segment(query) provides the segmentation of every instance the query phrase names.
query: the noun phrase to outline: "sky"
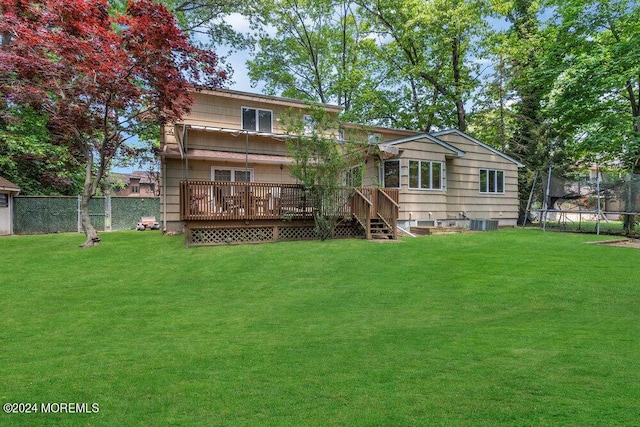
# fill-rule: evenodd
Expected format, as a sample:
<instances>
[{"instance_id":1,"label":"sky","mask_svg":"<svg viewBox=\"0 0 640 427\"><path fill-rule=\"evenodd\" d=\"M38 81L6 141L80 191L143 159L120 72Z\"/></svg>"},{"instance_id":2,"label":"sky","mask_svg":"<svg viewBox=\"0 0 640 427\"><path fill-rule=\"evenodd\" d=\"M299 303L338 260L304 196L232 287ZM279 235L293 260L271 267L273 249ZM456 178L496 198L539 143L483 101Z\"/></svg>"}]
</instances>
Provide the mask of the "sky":
<instances>
[{"instance_id":1,"label":"sky","mask_svg":"<svg viewBox=\"0 0 640 427\"><path fill-rule=\"evenodd\" d=\"M233 69L232 83L226 88L240 91L256 93L260 93L263 85L259 83L255 87L251 87L246 61L250 59L251 53L247 50L235 52L226 59ZM247 33L250 31L249 24L246 18L239 14L231 14L226 20L238 33ZM217 52L223 57L229 52L223 48Z\"/></svg>"}]
</instances>

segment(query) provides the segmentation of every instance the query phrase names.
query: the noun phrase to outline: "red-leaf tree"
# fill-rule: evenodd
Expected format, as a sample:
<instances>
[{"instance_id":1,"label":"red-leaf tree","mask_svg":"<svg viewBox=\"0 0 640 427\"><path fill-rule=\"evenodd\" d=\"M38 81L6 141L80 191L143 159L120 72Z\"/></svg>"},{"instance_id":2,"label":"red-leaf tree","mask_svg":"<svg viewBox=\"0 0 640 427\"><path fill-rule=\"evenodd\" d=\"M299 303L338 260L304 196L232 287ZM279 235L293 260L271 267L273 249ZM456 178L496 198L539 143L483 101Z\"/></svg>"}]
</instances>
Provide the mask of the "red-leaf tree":
<instances>
[{"instance_id":1,"label":"red-leaf tree","mask_svg":"<svg viewBox=\"0 0 640 427\"><path fill-rule=\"evenodd\" d=\"M88 206L89 200L95 195L101 180L116 155L131 148L131 136L142 132L148 127L179 119L188 112L193 100L188 91L192 85L218 87L224 83L226 75L218 69L217 56L212 52L195 48L178 28L174 18L165 7L150 0L129 1L125 14L110 13L107 0L0 0L2 46L0 52L0 106L28 106L48 117L48 126L55 143L67 145L85 166L85 178L82 199L82 224L86 237L83 247L95 245L100 240L90 221Z\"/></svg>"}]
</instances>

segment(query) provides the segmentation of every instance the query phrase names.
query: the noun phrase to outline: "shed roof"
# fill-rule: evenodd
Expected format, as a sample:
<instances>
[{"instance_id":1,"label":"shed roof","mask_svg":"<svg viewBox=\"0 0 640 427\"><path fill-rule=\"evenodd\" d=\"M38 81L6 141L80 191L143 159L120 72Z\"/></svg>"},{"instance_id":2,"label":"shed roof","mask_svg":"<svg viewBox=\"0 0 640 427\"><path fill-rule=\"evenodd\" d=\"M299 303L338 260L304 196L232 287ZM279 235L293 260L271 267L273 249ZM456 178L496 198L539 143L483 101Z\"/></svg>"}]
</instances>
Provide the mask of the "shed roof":
<instances>
[{"instance_id":1,"label":"shed roof","mask_svg":"<svg viewBox=\"0 0 640 427\"><path fill-rule=\"evenodd\" d=\"M16 192L16 193L20 191L19 187L3 177L0 176L0 190L3 190L12 192Z\"/></svg>"}]
</instances>

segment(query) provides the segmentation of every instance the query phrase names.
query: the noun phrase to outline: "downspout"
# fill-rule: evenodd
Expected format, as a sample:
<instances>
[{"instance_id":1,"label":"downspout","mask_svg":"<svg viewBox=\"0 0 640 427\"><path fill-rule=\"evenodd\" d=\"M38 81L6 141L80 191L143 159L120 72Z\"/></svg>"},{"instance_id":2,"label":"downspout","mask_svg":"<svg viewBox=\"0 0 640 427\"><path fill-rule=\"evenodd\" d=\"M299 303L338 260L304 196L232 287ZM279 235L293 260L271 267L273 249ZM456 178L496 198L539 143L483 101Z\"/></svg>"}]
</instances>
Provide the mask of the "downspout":
<instances>
[{"instance_id":1,"label":"downspout","mask_svg":"<svg viewBox=\"0 0 640 427\"><path fill-rule=\"evenodd\" d=\"M397 224L397 229L411 237L415 238L418 237L414 234L413 234L406 229L403 228L398 225Z\"/></svg>"},{"instance_id":2,"label":"downspout","mask_svg":"<svg viewBox=\"0 0 640 427\"><path fill-rule=\"evenodd\" d=\"M163 173L162 171L163 181L162 185L163 187L162 191L163 197L163 232L166 232L167 226L166 228L167 222L167 186L166 182L167 180L166 173L167 169L166 166L166 162L163 162Z\"/></svg>"}]
</instances>

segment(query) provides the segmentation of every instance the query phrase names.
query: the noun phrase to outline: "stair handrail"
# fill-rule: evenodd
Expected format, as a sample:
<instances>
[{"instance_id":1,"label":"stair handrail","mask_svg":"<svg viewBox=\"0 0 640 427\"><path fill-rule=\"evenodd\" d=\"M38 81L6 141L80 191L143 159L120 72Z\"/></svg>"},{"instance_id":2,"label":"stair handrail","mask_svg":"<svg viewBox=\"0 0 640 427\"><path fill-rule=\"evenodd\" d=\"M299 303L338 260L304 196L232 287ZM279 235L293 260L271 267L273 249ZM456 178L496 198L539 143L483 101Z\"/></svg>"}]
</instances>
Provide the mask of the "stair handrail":
<instances>
[{"instance_id":1,"label":"stair handrail","mask_svg":"<svg viewBox=\"0 0 640 427\"><path fill-rule=\"evenodd\" d=\"M378 206L376 206L376 211L378 216L387 226L392 232L392 237L395 241L397 237L397 221L399 208L399 204L386 192L382 189L378 189ZM381 194L384 197L380 197Z\"/></svg>"},{"instance_id":2,"label":"stair handrail","mask_svg":"<svg viewBox=\"0 0 640 427\"><path fill-rule=\"evenodd\" d=\"M372 203L361 191L354 187L353 202L353 214L356 219L361 225L365 231L365 237L367 240L371 239L371 221L370 212Z\"/></svg>"}]
</instances>

